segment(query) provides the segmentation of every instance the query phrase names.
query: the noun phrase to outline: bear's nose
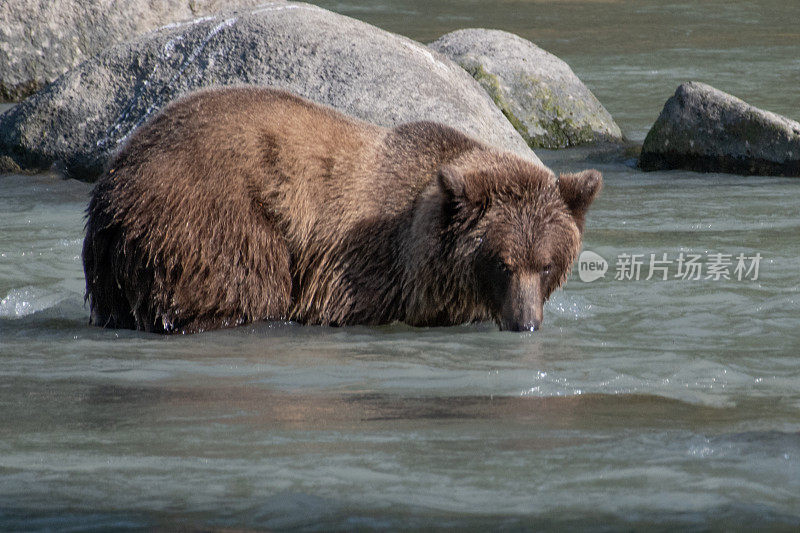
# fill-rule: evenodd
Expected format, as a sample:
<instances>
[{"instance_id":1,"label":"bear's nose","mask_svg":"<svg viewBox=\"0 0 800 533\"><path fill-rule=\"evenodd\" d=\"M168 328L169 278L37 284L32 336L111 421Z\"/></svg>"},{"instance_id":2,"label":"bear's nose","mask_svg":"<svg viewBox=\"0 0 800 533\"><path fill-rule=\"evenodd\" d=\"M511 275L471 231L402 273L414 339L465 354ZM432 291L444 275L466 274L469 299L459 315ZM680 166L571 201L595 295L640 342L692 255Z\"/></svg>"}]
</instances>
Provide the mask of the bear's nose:
<instances>
[{"instance_id":1,"label":"bear's nose","mask_svg":"<svg viewBox=\"0 0 800 533\"><path fill-rule=\"evenodd\" d=\"M536 319L530 319L532 320L517 322L519 321L513 321L510 323L501 325L501 329L511 331L523 332L524 331L535 331L539 329L541 325L541 321Z\"/></svg>"}]
</instances>

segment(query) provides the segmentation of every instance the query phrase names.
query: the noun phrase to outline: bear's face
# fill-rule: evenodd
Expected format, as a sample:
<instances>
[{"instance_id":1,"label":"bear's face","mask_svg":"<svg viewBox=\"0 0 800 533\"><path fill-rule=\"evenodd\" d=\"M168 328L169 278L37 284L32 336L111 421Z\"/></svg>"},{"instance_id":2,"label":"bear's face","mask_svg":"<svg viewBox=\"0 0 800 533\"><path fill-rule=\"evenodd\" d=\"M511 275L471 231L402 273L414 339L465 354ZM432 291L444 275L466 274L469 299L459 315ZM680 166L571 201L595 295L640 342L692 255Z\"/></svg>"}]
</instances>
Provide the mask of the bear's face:
<instances>
[{"instance_id":1,"label":"bear's face","mask_svg":"<svg viewBox=\"0 0 800 533\"><path fill-rule=\"evenodd\" d=\"M579 252L586 211L602 186L602 177L598 171L589 170L576 174L562 174L558 180L546 168L514 161L514 164L464 171L454 167L444 167L439 176L440 187L444 192L446 217L459 228L450 235L458 235L457 253L470 255L471 275L476 297L503 330L526 331L538 329L543 319L543 305L555 289L564 283Z\"/></svg>"}]
</instances>

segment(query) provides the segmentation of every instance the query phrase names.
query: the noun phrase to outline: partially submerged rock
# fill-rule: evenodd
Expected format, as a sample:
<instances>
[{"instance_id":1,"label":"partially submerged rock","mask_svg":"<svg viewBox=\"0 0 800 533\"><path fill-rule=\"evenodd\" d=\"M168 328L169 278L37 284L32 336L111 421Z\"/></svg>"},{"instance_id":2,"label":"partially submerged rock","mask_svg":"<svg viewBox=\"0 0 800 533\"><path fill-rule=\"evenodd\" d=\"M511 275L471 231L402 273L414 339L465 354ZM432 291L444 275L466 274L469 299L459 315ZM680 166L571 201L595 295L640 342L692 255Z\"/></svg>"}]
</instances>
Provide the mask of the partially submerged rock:
<instances>
[{"instance_id":1,"label":"partially submerged rock","mask_svg":"<svg viewBox=\"0 0 800 533\"><path fill-rule=\"evenodd\" d=\"M689 82L679 86L674 95L666 103L660 115L646 137L638 165L645 171L674 169L754 175L800 176L800 123L770 112L756 108L737 98L703 83Z\"/></svg>"},{"instance_id":2,"label":"partially submerged rock","mask_svg":"<svg viewBox=\"0 0 800 533\"><path fill-rule=\"evenodd\" d=\"M268 3L256 9L219 15L167 27L110 48L65 74L51 85L0 117L0 171L43 169L55 163L67 174L84 180L95 180L112 154L135 128L173 99L202 87L242 84L268 85L283 88L360 118L386 126L417 120L433 120L445 123L486 142L511 150L536 162L540 161L476 82L457 65L416 42L353 19L306 4L290 2Z\"/></svg>"},{"instance_id":3,"label":"partially submerged rock","mask_svg":"<svg viewBox=\"0 0 800 533\"><path fill-rule=\"evenodd\" d=\"M113 2L94 0L11 0L0 3L0 97L0 101L18 101L32 94L54 80L63 73L111 45L131 39L137 35L170 23L188 20L214 13L222 9L250 7L263 3L263 0L161 0L155 1L117 0Z\"/></svg>"},{"instance_id":4,"label":"partially submerged rock","mask_svg":"<svg viewBox=\"0 0 800 533\"><path fill-rule=\"evenodd\" d=\"M451 58L471 74L483 87L532 148L560 148L604 141L622 141L622 133L608 112L565 62L519 36L499 30L463 29L444 35L428 46Z\"/></svg>"}]
</instances>

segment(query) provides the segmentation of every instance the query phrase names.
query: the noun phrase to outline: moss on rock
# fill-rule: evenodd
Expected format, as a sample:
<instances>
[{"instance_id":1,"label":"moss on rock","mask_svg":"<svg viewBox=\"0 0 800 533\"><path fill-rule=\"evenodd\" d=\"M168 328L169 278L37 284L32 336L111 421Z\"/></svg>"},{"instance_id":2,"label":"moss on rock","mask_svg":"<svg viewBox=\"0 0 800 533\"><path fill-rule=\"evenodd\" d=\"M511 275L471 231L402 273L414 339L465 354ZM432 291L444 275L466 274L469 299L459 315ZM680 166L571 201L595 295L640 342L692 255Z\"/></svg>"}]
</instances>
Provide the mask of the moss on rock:
<instances>
[{"instance_id":1,"label":"moss on rock","mask_svg":"<svg viewBox=\"0 0 800 533\"><path fill-rule=\"evenodd\" d=\"M539 147L532 144L532 140L526 127L514 113L509 102L505 96L499 81L498 77L486 71L483 66L477 63L460 65L480 84L504 115L525 140L527 144L533 148Z\"/></svg>"},{"instance_id":2,"label":"moss on rock","mask_svg":"<svg viewBox=\"0 0 800 533\"><path fill-rule=\"evenodd\" d=\"M464 68L483 88L531 148L555 149L600 142L620 142L624 140L618 126L592 93L579 80L566 63L518 36L497 30L468 29L449 33L430 45L434 49L448 56Z\"/></svg>"}]
</instances>

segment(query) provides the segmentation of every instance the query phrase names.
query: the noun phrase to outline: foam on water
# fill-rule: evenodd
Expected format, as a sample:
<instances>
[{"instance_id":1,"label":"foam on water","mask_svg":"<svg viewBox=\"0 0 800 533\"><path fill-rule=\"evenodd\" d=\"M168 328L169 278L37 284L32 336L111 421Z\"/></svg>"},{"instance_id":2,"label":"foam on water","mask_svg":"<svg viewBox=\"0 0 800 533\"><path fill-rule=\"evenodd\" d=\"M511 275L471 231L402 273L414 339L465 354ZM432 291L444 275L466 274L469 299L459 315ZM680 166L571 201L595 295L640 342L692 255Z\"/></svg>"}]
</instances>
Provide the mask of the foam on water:
<instances>
[{"instance_id":1,"label":"foam on water","mask_svg":"<svg viewBox=\"0 0 800 533\"><path fill-rule=\"evenodd\" d=\"M12 289L0 302L0 318L20 318L55 306L70 296L70 294L66 292L43 287L28 286L17 289Z\"/></svg>"}]
</instances>

